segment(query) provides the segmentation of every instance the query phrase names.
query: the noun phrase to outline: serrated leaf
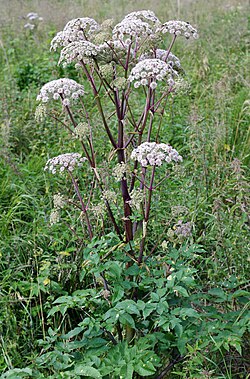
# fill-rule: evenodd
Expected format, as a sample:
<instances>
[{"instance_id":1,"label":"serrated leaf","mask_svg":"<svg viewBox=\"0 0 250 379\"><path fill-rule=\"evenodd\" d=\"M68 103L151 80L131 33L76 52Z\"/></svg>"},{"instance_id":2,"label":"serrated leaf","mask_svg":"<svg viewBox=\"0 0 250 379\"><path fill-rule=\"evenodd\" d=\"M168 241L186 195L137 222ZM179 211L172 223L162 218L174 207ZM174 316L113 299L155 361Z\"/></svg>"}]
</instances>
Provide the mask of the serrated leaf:
<instances>
[{"instance_id":1,"label":"serrated leaf","mask_svg":"<svg viewBox=\"0 0 250 379\"><path fill-rule=\"evenodd\" d=\"M79 365L74 368L74 373L78 375L85 376L97 379L101 379L102 377L99 371L96 369L90 366L87 366Z\"/></svg>"},{"instance_id":2,"label":"serrated leaf","mask_svg":"<svg viewBox=\"0 0 250 379\"><path fill-rule=\"evenodd\" d=\"M136 365L135 370L139 375L144 376L149 376L154 374L156 370L152 363L150 362L146 363L146 364L141 361Z\"/></svg>"},{"instance_id":3,"label":"serrated leaf","mask_svg":"<svg viewBox=\"0 0 250 379\"><path fill-rule=\"evenodd\" d=\"M133 365L130 363L129 363L125 365L121 368L120 372L120 376L122 376L124 378L128 379L132 379L133 377L133 371L134 373Z\"/></svg>"}]
</instances>

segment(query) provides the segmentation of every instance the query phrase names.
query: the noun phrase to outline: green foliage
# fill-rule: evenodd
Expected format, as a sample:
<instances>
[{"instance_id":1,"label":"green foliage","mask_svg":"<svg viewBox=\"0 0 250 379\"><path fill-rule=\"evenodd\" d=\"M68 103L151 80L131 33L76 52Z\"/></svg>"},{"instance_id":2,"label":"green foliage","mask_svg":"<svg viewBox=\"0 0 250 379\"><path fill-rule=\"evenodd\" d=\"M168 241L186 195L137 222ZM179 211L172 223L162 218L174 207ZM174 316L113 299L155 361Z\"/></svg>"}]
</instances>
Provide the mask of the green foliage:
<instances>
[{"instance_id":1,"label":"green foliage","mask_svg":"<svg viewBox=\"0 0 250 379\"><path fill-rule=\"evenodd\" d=\"M72 193L63 180L45 177L43 168L48 157L55 155L68 148L79 148L79 142L72 139L56 120L34 122L35 100L41 85L60 76L67 76L76 80L79 76L71 66L64 70L57 66L55 57L48 52L50 40L57 28L48 25L34 35L12 30L10 25L1 27L0 76L1 80L0 217L0 304L0 370L3 379L36 378L124 378L156 377L168 366L166 378L245 378L249 370L249 294L248 290L249 272L249 104L247 80L248 54L245 9L210 8L205 16L198 1L196 10L185 18L197 21L201 35L198 45L177 45L173 53L184 55L183 63L187 69L186 78L190 84L190 90L174 99L164 113L162 131L167 140L177 148L184 157L183 166L170 174L170 178L156 194L148 234L145 262L140 265L131 260L129 246L119 240L115 234L110 232L111 224L103 230L102 220L96 223L96 237L89 243L81 227L81 221L77 214L73 216L65 209L65 221L77 230L78 236L72 234L64 223L50 228L48 222L52 201L51 190ZM100 151L101 173L104 178L113 165L113 151L107 164L103 159L111 148L103 143L103 130L97 122L94 138ZM192 223L192 235L183 241L173 233L179 220ZM86 101L92 117L97 111L88 87ZM142 103L139 95L135 100L135 114L139 113ZM78 182L84 187L90 172L85 171ZM177 214L172 209L177 206L187 207L187 212ZM138 231L133 248L137 250L142 231ZM108 12L106 4L101 13ZM120 214L113 204L115 215Z\"/></svg>"}]
</instances>

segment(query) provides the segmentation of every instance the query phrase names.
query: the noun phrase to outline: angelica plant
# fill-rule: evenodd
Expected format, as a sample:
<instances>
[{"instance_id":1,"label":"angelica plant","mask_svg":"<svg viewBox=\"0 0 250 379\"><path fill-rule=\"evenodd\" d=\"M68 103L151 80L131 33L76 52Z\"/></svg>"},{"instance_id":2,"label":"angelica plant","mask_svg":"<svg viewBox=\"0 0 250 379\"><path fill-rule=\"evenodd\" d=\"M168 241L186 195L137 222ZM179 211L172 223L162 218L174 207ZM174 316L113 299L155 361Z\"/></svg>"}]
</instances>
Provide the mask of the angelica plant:
<instances>
[{"instance_id":1,"label":"angelica plant","mask_svg":"<svg viewBox=\"0 0 250 379\"><path fill-rule=\"evenodd\" d=\"M59 100L70 121L64 124L72 135L80 140L83 151L84 158L79 158L79 153L65 153L48 161L46 168L54 174L67 170L81 208L86 216L86 226L90 240L95 234L95 229L92 224L96 215L83 203L84 191L79 186L73 171L74 166L78 160L86 159L92 172L90 180L94 185L88 198L87 204L94 209L96 203L104 203L115 232L121 241L129 245L129 254L140 265L146 255L147 233L154 190L167 178L172 165L182 162L181 155L165 141L161 132L167 100L180 88L181 68L180 59L171 52L177 37L198 38L197 30L188 23L181 21L170 21L162 23L152 11L143 10L128 14L122 21L114 26L111 19L101 24L88 17L74 19L68 22L62 31L58 32L51 42L51 50L60 50L59 65L65 66L74 63L76 68L83 71L85 82L80 84L70 79L65 78L54 80L44 85L36 99L48 109L51 102ZM109 177L109 182L120 182L120 192L115 194L121 201L117 200L114 207L111 197L106 195L110 188L102 174L102 159L93 138L97 117L103 126L103 144L112 150L110 155L114 162L112 172ZM91 88L97 112L93 113L85 101L85 86ZM134 244L134 237L140 223L144 227L139 243ZM135 96L142 98L144 103L141 109L134 109ZM112 184L113 189L117 192L117 188ZM121 203L123 208L117 210ZM79 120L79 109L82 113Z\"/></svg>"}]
</instances>

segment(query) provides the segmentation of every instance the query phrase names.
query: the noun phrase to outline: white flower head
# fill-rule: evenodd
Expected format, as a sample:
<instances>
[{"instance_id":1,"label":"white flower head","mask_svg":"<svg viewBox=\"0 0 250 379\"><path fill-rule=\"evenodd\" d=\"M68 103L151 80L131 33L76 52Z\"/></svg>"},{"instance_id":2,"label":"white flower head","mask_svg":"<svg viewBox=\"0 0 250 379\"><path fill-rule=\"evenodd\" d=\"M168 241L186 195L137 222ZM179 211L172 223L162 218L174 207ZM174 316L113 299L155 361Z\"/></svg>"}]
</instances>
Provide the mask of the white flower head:
<instances>
[{"instance_id":1,"label":"white flower head","mask_svg":"<svg viewBox=\"0 0 250 379\"><path fill-rule=\"evenodd\" d=\"M75 100L76 99L84 94L84 87L75 81L71 79L65 78L60 79L51 81L47 83L42 87L38 96L37 95L37 100L43 102L41 103L46 103L50 101L50 100L54 100L61 99L63 105L68 107L71 103L71 99Z\"/></svg>"},{"instance_id":2,"label":"white flower head","mask_svg":"<svg viewBox=\"0 0 250 379\"><path fill-rule=\"evenodd\" d=\"M140 61L151 58L151 59L154 58L161 60L169 64L173 69L177 69L181 68L181 66L179 58L172 53L167 50L160 49L156 49L154 52L153 50L143 54L140 56L139 61Z\"/></svg>"},{"instance_id":3,"label":"white flower head","mask_svg":"<svg viewBox=\"0 0 250 379\"><path fill-rule=\"evenodd\" d=\"M52 174L61 173L68 171L72 172L76 167L82 167L83 162L87 160L88 159L83 157L78 153L65 153L50 159L47 162L44 169L45 171L47 170L51 172Z\"/></svg>"},{"instance_id":4,"label":"white flower head","mask_svg":"<svg viewBox=\"0 0 250 379\"><path fill-rule=\"evenodd\" d=\"M137 11L130 13L129 14L125 16L125 19L133 18L134 19L139 19L143 21L149 22L154 25L156 25L160 24L160 22L158 18L156 16L153 11L147 10L140 10L142 11Z\"/></svg>"},{"instance_id":5,"label":"white flower head","mask_svg":"<svg viewBox=\"0 0 250 379\"><path fill-rule=\"evenodd\" d=\"M60 58L58 64L64 63L63 64L63 66L65 66L72 63L72 62L77 63L83 59L84 63L89 63L90 59L95 57L98 53L98 46L97 46L92 43L88 41L76 41L71 43L70 43L62 49L60 56Z\"/></svg>"},{"instance_id":6,"label":"white flower head","mask_svg":"<svg viewBox=\"0 0 250 379\"><path fill-rule=\"evenodd\" d=\"M82 41L91 39L100 28L99 24L92 18L84 17L86 18L80 18L74 19L68 22L62 31L61 31L52 39L51 44L51 50L55 50L59 47L63 46L67 46L69 43Z\"/></svg>"},{"instance_id":7,"label":"white flower head","mask_svg":"<svg viewBox=\"0 0 250 379\"><path fill-rule=\"evenodd\" d=\"M168 33L173 34L177 36L183 36L187 39L192 38L196 39L198 38L198 34L197 30L193 27L188 22L175 20L171 20L161 25L157 30L157 32L164 34Z\"/></svg>"},{"instance_id":8,"label":"white flower head","mask_svg":"<svg viewBox=\"0 0 250 379\"><path fill-rule=\"evenodd\" d=\"M174 71L170 65L159 59L153 58L151 59L146 59L139 61L133 69L132 69L128 79L130 82L134 82L134 87L137 88L141 85L144 86L149 86L153 89L156 88L158 81L166 81L171 78L178 75L176 71Z\"/></svg>"},{"instance_id":9,"label":"white flower head","mask_svg":"<svg viewBox=\"0 0 250 379\"><path fill-rule=\"evenodd\" d=\"M150 25L146 22L141 20L142 19L129 17L124 19L114 27L113 32L113 39L122 41L125 45L129 45L133 41L139 41L139 40L147 37L154 36L154 32Z\"/></svg>"},{"instance_id":10,"label":"white flower head","mask_svg":"<svg viewBox=\"0 0 250 379\"><path fill-rule=\"evenodd\" d=\"M24 26L25 29L28 29L33 30L35 27L35 25L30 23L26 23Z\"/></svg>"},{"instance_id":11,"label":"white flower head","mask_svg":"<svg viewBox=\"0 0 250 379\"><path fill-rule=\"evenodd\" d=\"M143 167L150 166L161 166L165 162L169 163L172 162L181 162L182 158L176 150L169 145L162 143L158 144L155 142L145 142L140 145L132 151L131 157L133 160L137 160Z\"/></svg>"}]
</instances>

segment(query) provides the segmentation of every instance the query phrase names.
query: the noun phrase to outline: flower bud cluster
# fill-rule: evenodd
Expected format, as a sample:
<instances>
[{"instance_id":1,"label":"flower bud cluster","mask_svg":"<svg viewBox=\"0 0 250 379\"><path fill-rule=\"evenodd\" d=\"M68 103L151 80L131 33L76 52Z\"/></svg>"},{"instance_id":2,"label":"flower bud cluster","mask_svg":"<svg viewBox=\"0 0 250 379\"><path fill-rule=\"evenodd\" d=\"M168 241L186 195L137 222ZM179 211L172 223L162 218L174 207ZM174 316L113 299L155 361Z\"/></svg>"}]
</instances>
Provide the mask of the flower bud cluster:
<instances>
[{"instance_id":1,"label":"flower bud cluster","mask_svg":"<svg viewBox=\"0 0 250 379\"><path fill-rule=\"evenodd\" d=\"M54 209L51 211L50 218L50 225L52 226L60 221L60 213L58 209Z\"/></svg>"},{"instance_id":2,"label":"flower bud cluster","mask_svg":"<svg viewBox=\"0 0 250 379\"><path fill-rule=\"evenodd\" d=\"M104 203L100 203L96 205L93 205L89 208L93 213L96 217L97 218L102 218L105 213L105 205Z\"/></svg>"},{"instance_id":3,"label":"flower bud cluster","mask_svg":"<svg viewBox=\"0 0 250 379\"><path fill-rule=\"evenodd\" d=\"M65 78L60 79L51 81L47 83L41 88L40 93L37 97L37 100L46 103L50 100L54 100L61 99L64 106L70 106L70 99L77 99L84 94L84 90L83 86L71 79Z\"/></svg>"},{"instance_id":4,"label":"flower bud cluster","mask_svg":"<svg viewBox=\"0 0 250 379\"><path fill-rule=\"evenodd\" d=\"M65 171L69 171L71 172L77 167L82 167L83 162L86 161L86 158L80 157L82 156L78 153L65 153L67 154L62 154L56 157L52 158L48 160L44 169L49 171L53 174L56 174L57 172L62 173Z\"/></svg>"},{"instance_id":5,"label":"flower bud cluster","mask_svg":"<svg viewBox=\"0 0 250 379\"><path fill-rule=\"evenodd\" d=\"M134 87L137 88L142 85L143 86L149 86L154 90L157 86L157 81L162 81L165 79L167 79L169 85L171 86L175 83L173 77L178 75L177 72L172 69L170 65L163 61L155 58L156 59L146 59L138 62L134 68L132 69L128 79L130 82L134 82Z\"/></svg>"},{"instance_id":6,"label":"flower bud cluster","mask_svg":"<svg viewBox=\"0 0 250 379\"><path fill-rule=\"evenodd\" d=\"M139 188L135 189L134 188L130 194L130 200L127 201L131 208L136 208L134 209L140 210L141 203L142 203L144 199L144 195L142 190Z\"/></svg>"},{"instance_id":7,"label":"flower bud cluster","mask_svg":"<svg viewBox=\"0 0 250 379\"><path fill-rule=\"evenodd\" d=\"M46 116L46 108L45 104L41 103L37 106L37 107L35 111L35 120L38 122L43 122Z\"/></svg>"},{"instance_id":8,"label":"flower bud cluster","mask_svg":"<svg viewBox=\"0 0 250 379\"><path fill-rule=\"evenodd\" d=\"M169 163L173 161L176 162L181 162L182 158L176 150L169 145L162 143L158 144L155 142L145 142L132 151L132 155L131 153L131 158L138 161L143 167L150 166L161 166L165 162Z\"/></svg>"},{"instance_id":9,"label":"flower bud cluster","mask_svg":"<svg viewBox=\"0 0 250 379\"><path fill-rule=\"evenodd\" d=\"M82 60L83 60L84 63L89 63L89 58L91 58L95 57L98 53L98 46L97 46L92 43L88 41L77 41L69 44L63 48L61 52L60 57L58 64L64 63L63 64L64 67L73 62L77 63L78 62Z\"/></svg>"},{"instance_id":10,"label":"flower bud cluster","mask_svg":"<svg viewBox=\"0 0 250 379\"><path fill-rule=\"evenodd\" d=\"M127 47L119 40L108 40L98 46L98 59L103 61L105 62L116 61L127 53Z\"/></svg>"},{"instance_id":11,"label":"flower bud cluster","mask_svg":"<svg viewBox=\"0 0 250 379\"><path fill-rule=\"evenodd\" d=\"M126 163L122 162L120 163L119 163L113 168L113 172L112 173L115 180L119 182L120 181L124 179L125 179L126 172L128 168Z\"/></svg>"},{"instance_id":12,"label":"flower bud cluster","mask_svg":"<svg viewBox=\"0 0 250 379\"><path fill-rule=\"evenodd\" d=\"M80 140L86 138L88 135L89 137L90 132L88 123L84 122L82 122L78 124L74 130L74 131L76 138L79 138Z\"/></svg>"},{"instance_id":13,"label":"flower bud cluster","mask_svg":"<svg viewBox=\"0 0 250 379\"><path fill-rule=\"evenodd\" d=\"M65 46L72 42L82 41L90 39L100 28L99 24L95 20L91 18L86 17L84 18L80 18L74 19L68 22L62 31L61 31L52 39L51 44L51 50L57 50L58 47Z\"/></svg>"},{"instance_id":14,"label":"flower bud cluster","mask_svg":"<svg viewBox=\"0 0 250 379\"><path fill-rule=\"evenodd\" d=\"M183 223L183 220L179 220L177 224L174 227L175 234L179 237L185 238L189 237L192 233L192 224L189 222Z\"/></svg>"},{"instance_id":15,"label":"flower bud cluster","mask_svg":"<svg viewBox=\"0 0 250 379\"><path fill-rule=\"evenodd\" d=\"M62 209L65 205L66 204L65 197L59 193L58 193L53 196L53 201L54 207L57 211L58 210Z\"/></svg>"},{"instance_id":16,"label":"flower bud cluster","mask_svg":"<svg viewBox=\"0 0 250 379\"><path fill-rule=\"evenodd\" d=\"M183 21L172 20L165 23L160 27L156 31L164 34L168 33L173 34L177 36L184 36L187 40L191 37L195 39L199 38L198 37L198 34L196 29L190 25L190 23Z\"/></svg>"},{"instance_id":17,"label":"flower bud cluster","mask_svg":"<svg viewBox=\"0 0 250 379\"><path fill-rule=\"evenodd\" d=\"M102 193L102 197L101 195L102 200L107 200L109 202L116 202L117 198L117 194L113 191L109 190L104 190Z\"/></svg>"},{"instance_id":18,"label":"flower bud cluster","mask_svg":"<svg viewBox=\"0 0 250 379\"><path fill-rule=\"evenodd\" d=\"M176 217L177 216L182 215L180 214L185 215L189 213L189 212L188 208L184 206L176 205L178 206L172 206L171 208L171 212L172 216Z\"/></svg>"}]
</instances>

